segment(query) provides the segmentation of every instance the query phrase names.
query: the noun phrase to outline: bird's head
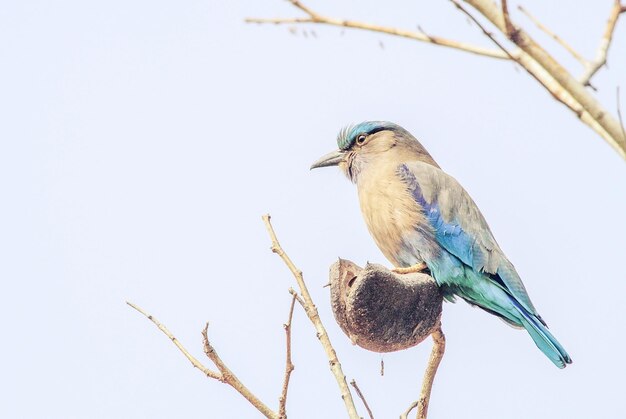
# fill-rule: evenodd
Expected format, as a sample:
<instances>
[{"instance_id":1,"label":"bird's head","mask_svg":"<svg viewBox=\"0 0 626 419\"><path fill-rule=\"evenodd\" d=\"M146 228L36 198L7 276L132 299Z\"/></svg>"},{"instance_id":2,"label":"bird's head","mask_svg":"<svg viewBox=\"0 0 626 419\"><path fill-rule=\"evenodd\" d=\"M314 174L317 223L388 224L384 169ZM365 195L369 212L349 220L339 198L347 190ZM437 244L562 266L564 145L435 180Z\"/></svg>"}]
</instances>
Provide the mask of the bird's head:
<instances>
[{"instance_id":1,"label":"bird's head","mask_svg":"<svg viewBox=\"0 0 626 419\"><path fill-rule=\"evenodd\" d=\"M338 149L322 157L312 165L311 169L330 166L339 166L349 179L356 183L360 174L374 162L379 162L383 159L389 159L393 162L402 163L418 160L425 161L431 164L436 165L433 159L420 143L406 130L397 124L385 121L367 121L354 125L350 125L341 130L337 138Z\"/></svg>"}]
</instances>

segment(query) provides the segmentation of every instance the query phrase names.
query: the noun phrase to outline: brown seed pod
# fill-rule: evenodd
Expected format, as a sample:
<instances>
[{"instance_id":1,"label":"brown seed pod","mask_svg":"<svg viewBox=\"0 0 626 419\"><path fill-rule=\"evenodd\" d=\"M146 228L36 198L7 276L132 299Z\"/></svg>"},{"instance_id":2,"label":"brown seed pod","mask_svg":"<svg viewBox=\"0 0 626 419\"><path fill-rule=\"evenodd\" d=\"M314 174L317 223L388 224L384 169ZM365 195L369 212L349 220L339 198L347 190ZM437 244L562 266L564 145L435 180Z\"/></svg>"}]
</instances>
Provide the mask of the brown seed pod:
<instances>
[{"instance_id":1,"label":"brown seed pod","mask_svg":"<svg viewBox=\"0 0 626 419\"><path fill-rule=\"evenodd\" d=\"M330 267L331 306L337 322L354 344L374 352L390 352L408 348L417 345L431 334L439 324L442 310L442 296L438 286L432 277L423 273L397 274L380 265L368 264L362 268L350 261L340 259Z\"/></svg>"}]
</instances>

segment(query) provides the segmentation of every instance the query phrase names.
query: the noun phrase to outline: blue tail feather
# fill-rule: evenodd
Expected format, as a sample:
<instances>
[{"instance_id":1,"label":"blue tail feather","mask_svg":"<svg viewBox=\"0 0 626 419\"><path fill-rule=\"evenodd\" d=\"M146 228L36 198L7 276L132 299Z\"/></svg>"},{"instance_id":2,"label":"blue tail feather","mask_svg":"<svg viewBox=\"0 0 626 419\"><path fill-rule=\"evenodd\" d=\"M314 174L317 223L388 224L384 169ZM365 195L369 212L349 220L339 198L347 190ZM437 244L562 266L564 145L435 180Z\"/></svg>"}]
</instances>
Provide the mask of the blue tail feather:
<instances>
[{"instance_id":1,"label":"blue tail feather","mask_svg":"<svg viewBox=\"0 0 626 419\"><path fill-rule=\"evenodd\" d=\"M470 267L463 264L455 257L439 258L436 262L429 265L432 274L446 296L453 301L453 296L458 295L469 303L477 306L492 314L496 315L514 327L524 327L528 332L539 349L560 369L573 362L567 352L550 332L541 317L535 312L528 309L507 289L505 284L496 276L477 272Z\"/></svg>"},{"instance_id":2,"label":"blue tail feather","mask_svg":"<svg viewBox=\"0 0 626 419\"><path fill-rule=\"evenodd\" d=\"M539 349L559 368L565 368L567 364L571 364L572 360L567 352L557 340L542 323L538 318L529 312L523 307L512 297L510 297L511 301L518 310L521 315L520 319L524 327L530 335Z\"/></svg>"}]
</instances>

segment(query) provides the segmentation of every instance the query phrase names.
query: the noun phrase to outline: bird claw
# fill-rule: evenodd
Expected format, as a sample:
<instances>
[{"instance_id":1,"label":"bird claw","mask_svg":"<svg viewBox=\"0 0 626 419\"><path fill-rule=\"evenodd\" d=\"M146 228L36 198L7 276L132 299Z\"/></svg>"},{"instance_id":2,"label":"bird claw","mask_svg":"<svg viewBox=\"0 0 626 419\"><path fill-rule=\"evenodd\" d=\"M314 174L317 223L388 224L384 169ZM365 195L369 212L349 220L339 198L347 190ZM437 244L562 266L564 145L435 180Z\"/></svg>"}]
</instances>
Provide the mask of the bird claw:
<instances>
[{"instance_id":1,"label":"bird claw","mask_svg":"<svg viewBox=\"0 0 626 419\"><path fill-rule=\"evenodd\" d=\"M421 262L419 263L405 268L401 267L397 267L392 269L392 272L399 274L419 273L423 272L428 269L428 268L425 262Z\"/></svg>"}]
</instances>

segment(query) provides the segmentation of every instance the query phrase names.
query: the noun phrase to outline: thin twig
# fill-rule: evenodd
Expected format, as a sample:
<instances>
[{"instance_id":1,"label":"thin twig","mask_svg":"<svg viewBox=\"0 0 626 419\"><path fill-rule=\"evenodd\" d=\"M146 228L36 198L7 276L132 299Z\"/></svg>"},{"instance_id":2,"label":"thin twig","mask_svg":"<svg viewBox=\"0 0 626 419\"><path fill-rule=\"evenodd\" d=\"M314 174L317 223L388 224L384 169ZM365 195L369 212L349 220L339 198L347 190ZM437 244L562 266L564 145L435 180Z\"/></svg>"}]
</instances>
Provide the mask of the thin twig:
<instances>
[{"instance_id":1,"label":"thin twig","mask_svg":"<svg viewBox=\"0 0 626 419\"><path fill-rule=\"evenodd\" d=\"M314 326L316 330L318 338L324 350L329 361L330 367L339 387L348 415L352 419L358 419L359 417L349 388L340 364L327 332L321 320L304 280L302 272L298 269L281 247L271 223L269 214L262 217L269 235L272 243L271 250L279 256L287 266L293 275L299 287L303 302L303 306L307 315Z\"/></svg>"},{"instance_id":2,"label":"thin twig","mask_svg":"<svg viewBox=\"0 0 626 419\"><path fill-rule=\"evenodd\" d=\"M588 63L586 70L579 80L580 83L586 86L590 86L590 80L602 66L606 65L608 51L612 41L614 31L620 14L626 11L626 6L622 6L619 0L615 0L605 27L605 29L596 54L596 58L592 62Z\"/></svg>"},{"instance_id":3,"label":"thin twig","mask_svg":"<svg viewBox=\"0 0 626 419\"><path fill-rule=\"evenodd\" d=\"M305 303L302 299L293 288L289 288L289 292L298 302L303 308L304 310L305 308Z\"/></svg>"},{"instance_id":4,"label":"thin twig","mask_svg":"<svg viewBox=\"0 0 626 419\"><path fill-rule=\"evenodd\" d=\"M204 344L205 353L217 367L219 372L214 371L207 368L188 352L169 330L154 317L146 312L138 306L132 303L127 301L127 304L146 317L162 332L166 335L192 364L196 368L203 372L207 377L218 380L231 386L252 404L258 410L266 417L272 419L278 419L278 415L268 407L244 386L223 362L219 357L216 351L209 343L207 335L208 322L202 332Z\"/></svg>"},{"instance_id":5,"label":"thin twig","mask_svg":"<svg viewBox=\"0 0 626 419\"><path fill-rule=\"evenodd\" d=\"M517 57L513 56L504 46L504 45L497 40L494 35L490 32L466 9L456 0L450 0L454 5L458 9L468 17L471 21L475 23L478 27L500 50L506 54L508 58L512 60L517 62Z\"/></svg>"},{"instance_id":6,"label":"thin twig","mask_svg":"<svg viewBox=\"0 0 626 419\"><path fill-rule=\"evenodd\" d=\"M621 111L620 94L620 86L617 86L616 91L616 99L617 113L618 117L624 137L626 138L626 130L622 117Z\"/></svg>"},{"instance_id":7,"label":"thin twig","mask_svg":"<svg viewBox=\"0 0 626 419\"><path fill-rule=\"evenodd\" d=\"M320 15L315 12L314 11L303 4L298 0L288 0L292 5L301 10L308 15L315 19L319 19Z\"/></svg>"},{"instance_id":8,"label":"thin twig","mask_svg":"<svg viewBox=\"0 0 626 419\"><path fill-rule=\"evenodd\" d=\"M406 411L400 415L400 419L408 419L408 417L412 410L416 408L418 406L419 402L419 400L416 400L410 404Z\"/></svg>"},{"instance_id":9,"label":"thin twig","mask_svg":"<svg viewBox=\"0 0 626 419\"><path fill-rule=\"evenodd\" d=\"M293 0L288 0L292 5L305 13L309 16L305 18L249 18L244 21L248 23L271 24L322 24L347 28L359 29L388 34L401 37L451 48L487 57L499 59L507 59L507 56L498 51L491 50L481 47L457 41L426 34L421 32L416 32L362 22L332 18L323 16L312 10L299 1Z\"/></svg>"},{"instance_id":10,"label":"thin twig","mask_svg":"<svg viewBox=\"0 0 626 419\"><path fill-rule=\"evenodd\" d=\"M367 411L370 418L370 419L374 419L374 417L372 412L363 394L357 384L355 380L353 379L350 383L354 388L365 407Z\"/></svg>"},{"instance_id":11,"label":"thin twig","mask_svg":"<svg viewBox=\"0 0 626 419\"><path fill-rule=\"evenodd\" d=\"M514 54L508 51L503 44L499 42L495 36L484 27L476 17L475 17L456 0L450 0L455 6L458 9L468 17L471 21L475 23L480 30L500 49L512 60L519 64L534 78L548 90L556 100L568 107L580 117L581 107L576 108L569 102L563 99L562 95L558 94L555 90L546 84L544 80L540 77L527 65L521 61L522 55L518 54ZM510 22L511 19L507 19L509 30L513 33L517 31ZM506 2L503 2L503 9L506 9ZM508 10L507 12L507 18L508 18ZM515 35L509 35L512 37Z\"/></svg>"},{"instance_id":12,"label":"thin twig","mask_svg":"<svg viewBox=\"0 0 626 419\"><path fill-rule=\"evenodd\" d=\"M578 61L584 66L586 67L590 65L588 60L586 59L580 54L564 40L559 36L542 23L523 7L520 4L517 9L524 14L530 20L541 30L546 34L552 38L560 45L565 49Z\"/></svg>"},{"instance_id":13,"label":"thin twig","mask_svg":"<svg viewBox=\"0 0 626 419\"><path fill-rule=\"evenodd\" d=\"M286 405L288 389L291 374L294 369L291 356L291 327L293 315L297 294L293 292L287 322L283 325L286 337L286 362L284 379L281 394L279 398L279 418L283 419L287 417L286 412Z\"/></svg>"},{"instance_id":14,"label":"thin twig","mask_svg":"<svg viewBox=\"0 0 626 419\"><path fill-rule=\"evenodd\" d=\"M172 333L154 317L135 304L128 301L125 303L143 315L156 325L159 330L165 334L192 364L196 368L200 370L206 376L223 382L223 377L219 372L213 371L206 367L192 355L184 347Z\"/></svg>"},{"instance_id":15,"label":"thin twig","mask_svg":"<svg viewBox=\"0 0 626 419\"><path fill-rule=\"evenodd\" d=\"M509 39L513 40L513 37L517 35L516 34L517 31L511 21L510 16L508 10L508 4L507 0L501 0L502 14L503 14L505 29L505 33Z\"/></svg>"}]
</instances>

